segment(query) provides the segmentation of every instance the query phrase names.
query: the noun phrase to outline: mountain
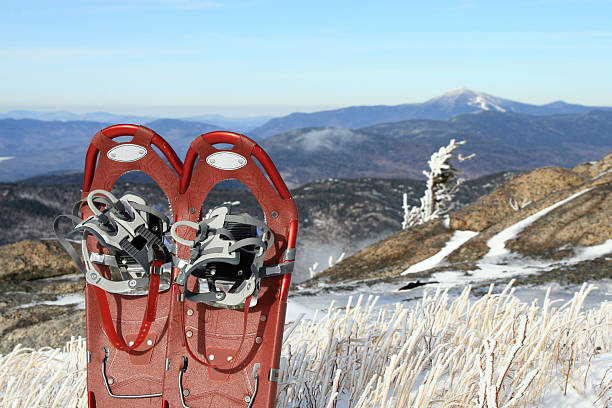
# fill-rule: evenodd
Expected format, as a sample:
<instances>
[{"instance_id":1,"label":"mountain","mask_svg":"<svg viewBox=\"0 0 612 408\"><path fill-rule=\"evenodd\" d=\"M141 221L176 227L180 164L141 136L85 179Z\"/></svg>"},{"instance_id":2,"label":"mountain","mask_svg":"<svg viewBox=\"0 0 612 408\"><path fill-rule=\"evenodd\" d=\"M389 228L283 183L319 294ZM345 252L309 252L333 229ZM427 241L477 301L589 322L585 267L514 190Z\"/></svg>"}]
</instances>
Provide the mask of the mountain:
<instances>
[{"instance_id":1,"label":"mountain","mask_svg":"<svg viewBox=\"0 0 612 408\"><path fill-rule=\"evenodd\" d=\"M101 129L107 127L108 123L83 121L62 122L58 121L44 121L29 119L2 119L0 123L0 156L22 156L52 150L58 150L75 146L88 145L93 135Z\"/></svg>"},{"instance_id":2,"label":"mountain","mask_svg":"<svg viewBox=\"0 0 612 408\"><path fill-rule=\"evenodd\" d=\"M266 138L260 143L271 157L289 185L294 187L316 180L328 178L421 178L429 157L452 138L468 142L459 149L465 155L476 152L477 158L461 165L466 175L471 178L507 170L527 170L550 165L570 166L598 158L603 152L612 150L612 111L591 111L585 114L539 116L490 110L456 116L448 120L416 120L379 124L358 129L334 128L308 128L291 131ZM15 181L44 174L71 173L82 170L84 155L92 135L106 124L89 122L50 122L6 119L0 121L0 181ZM191 142L199 134L218 129L211 124L170 119L162 119L146 124L163 136L176 150L182 158Z\"/></svg>"},{"instance_id":3,"label":"mountain","mask_svg":"<svg viewBox=\"0 0 612 408\"><path fill-rule=\"evenodd\" d=\"M44 121L59 121L63 122L76 121L102 122L112 124L124 123L137 124L141 124L150 123L159 119L152 116L145 116L114 114L106 112L93 112L78 114L67 111L44 112L27 110L12 110L6 113L0 113L0 119L30 119ZM238 132L246 132L253 128L261 125L272 118L271 116L239 117L229 117L221 115L196 115L179 119L178 120L193 122L213 123L216 128Z\"/></svg>"},{"instance_id":4,"label":"mountain","mask_svg":"<svg viewBox=\"0 0 612 408\"><path fill-rule=\"evenodd\" d=\"M168 142L180 157L184 157L192 141L198 136L202 134L222 129L216 125L206 123L173 119L159 119L152 122L145 123L145 125L159 134Z\"/></svg>"},{"instance_id":5,"label":"mountain","mask_svg":"<svg viewBox=\"0 0 612 408\"><path fill-rule=\"evenodd\" d=\"M262 125L273 118L270 116L240 117L228 117L220 115L197 115L184 118L182 120L189 120L199 122L203 122L215 124L217 126L222 129L240 133L250 133L250 130ZM253 135L256 140L257 140L257 136Z\"/></svg>"},{"instance_id":6,"label":"mountain","mask_svg":"<svg viewBox=\"0 0 612 408\"><path fill-rule=\"evenodd\" d=\"M8 112L0 115L0 119L31 119L43 121L84 121L110 123L132 123L139 124L149 122L157 118L148 116L124 115L119 115L106 112L94 112L78 114L72 112L66 111L43 112L27 110L12 110Z\"/></svg>"},{"instance_id":7,"label":"mountain","mask_svg":"<svg viewBox=\"0 0 612 408\"><path fill-rule=\"evenodd\" d=\"M442 282L446 284L459 284L476 283L485 287L491 283L517 277L524 283L539 283L545 281L555 281L561 283L579 283L592 279L609 278L612 265L612 200L612 153L598 161L586 163L572 168L554 167L540 168L513 178L476 201L451 213L447 223L436 220L398 232L360 251L324 272L305 285L319 290L325 282L335 286L366 281L371 285L382 281L396 283L398 288L416 280L421 283Z\"/></svg>"},{"instance_id":8,"label":"mountain","mask_svg":"<svg viewBox=\"0 0 612 408\"><path fill-rule=\"evenodd\" d=\"M535 115L550 115L576 113L585 113L593 109L612 110L612 108L589 107L581 105L570 104L560 101L542 105L532 105L513 101L474 91L465 88L461 88L421 103L414 103L391 106L382 105L372 106L353 106L334 110L330 110L311 113L293 113L284 117L274 118L249 132L262 138L300 128L327 127L360 128L380 123L403 121L413 119L447 120L456 115L485 111L514 112Z\"/></svg>"},{"instance_id":9,"label":"mountain","mask_svg":"<svg viewBox=\"0 0 612 408\"><path fill-rule=\"evenodd\" d=\"M81 121L77 122L44 121L28 119L5 119L0 121L0 181L14 181L42 174L73 172L78 170L82 170L86 151L94 134L109 125L106 123ZM144 125L159 133L168 141L182 158L185 154L191 142L200 134L219 129L217 126L205 123L178 120L174 119L160 119Z\"/></svg>"},{"instance_id":10,"label":"mountain","mask_svg":"<svg viewBox=\"0 0 612 408\"><path fill-rule=\"evenodd\" d=\"M441 146L447 145L450 139L466 140L467 144L458 150L465 155L476 152L476 159L464 163L460 166L468 177L477 177L501 171L514 170L527 170L550 165L571 166L600 157L602 152L612 151L612 111L593 111L586 114L539 116L497 111L482 111L475 114L460 115L445 121L415 120L381 124L354 130L339 128L310 128L291 131L267 138L260 143L268 153L287 182L292 185L300 185L313 180L331 177L345 178L356 177L377 177L392 178L400 176L422 179L422 170L426 168L429 157Z\"/></svg>"}]
</instances>

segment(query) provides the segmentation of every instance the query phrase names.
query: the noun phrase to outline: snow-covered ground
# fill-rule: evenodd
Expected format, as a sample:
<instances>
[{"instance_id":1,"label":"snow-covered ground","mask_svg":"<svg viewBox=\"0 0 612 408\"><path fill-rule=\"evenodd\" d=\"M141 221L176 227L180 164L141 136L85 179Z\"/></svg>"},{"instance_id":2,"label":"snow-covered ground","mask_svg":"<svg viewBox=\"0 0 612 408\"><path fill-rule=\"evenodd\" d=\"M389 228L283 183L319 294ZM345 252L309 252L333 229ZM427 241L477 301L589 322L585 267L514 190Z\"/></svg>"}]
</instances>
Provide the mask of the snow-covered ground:
<instances>
[{"instance_id":1,"label":"snow-covered ground","mask_svg":"<svg viewBox=\"0 0 612 408\"><path fill-rule=\"evenodd\" d=\"M556 302L551 290L536 307L532 298L522 301L510 285L498 293L472 294L467 287L457 296L449 296L449 290L438 289L410 304L380 305L374 296L354 298L347 304L317 312L313 319L298 318L287 325L283 344L277 408L323 407L350 408L441 407L455 406L496 408L505 407L609 407L612 400L612 304L604 302L586 311L583 305L593 294L593 287L585 285L569 295L569 302ZM13 408L48 406L85 408L86 347L83 339L75 339L63 350L27 350L17 347L14 352L0 358L0 405ZM313 309L291 300L291 313L309 312Z\"/></svg>"}]
</instances>

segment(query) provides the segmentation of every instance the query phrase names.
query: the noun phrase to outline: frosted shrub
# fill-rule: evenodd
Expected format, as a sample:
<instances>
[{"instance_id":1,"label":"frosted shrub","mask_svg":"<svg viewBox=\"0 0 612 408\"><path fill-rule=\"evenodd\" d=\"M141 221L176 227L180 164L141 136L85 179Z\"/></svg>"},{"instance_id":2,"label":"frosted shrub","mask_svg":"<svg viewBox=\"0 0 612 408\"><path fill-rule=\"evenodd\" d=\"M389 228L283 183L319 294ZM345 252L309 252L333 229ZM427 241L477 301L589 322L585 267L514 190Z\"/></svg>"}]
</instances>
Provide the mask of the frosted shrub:
<instances>
[{"instance_id":1,"label":"frosted shrub","mask_svg":"<svg viewBox=\"0 0 612 408\"><path fill-rule=\"evenodd\" d=\"M407 194L403 194L403 199L404 219L401 227L404 229L430 221L450 212L454 207L453 200L460 186L464 180L457 177L458 172L450 163L454 156L454 151L461 145L465 144L466 141L457 142L452 138L447 146L442 146L437 152L433 153L428 162L430 170L422 172L427 178L426 189L424 195L420 200L420 207L412 207L408 205ZM476 155L472 155L465 157L458 155L458 159L460 162L472 159Z\"/></svg>"},{"instance_id":2,"label":"frosted shrub","mask_svg":"<svg viewBox=\"0 0 612 408\"><path fill-rule=\"evenodd\" d=\"M594 406L603 407L612 402L612 368L593 386L587 383L587 374L593 360L612 349L612 304L605 302L596 309L582 311L582 305L587 295L595 287L584 285L571 301L559 306L547 293L542 305L519 302L510 283L500 294L493 294L493 287L483 296L476 298L470 295L471 288L465 288L459 297L451 301L447 292L439 288L433 295L425 294L417 306L405 308L399 303L392 311L376 306L377 298L361 298L339 309L331 305L327 311L311 320L297 320L286 327L282 355L277 407L292 408L333 408L458 407L503 408L532 406L550 390L582 390L591 387ZM0 406L12 408L31 407L86 407L85 376L85 346L83 340L72 340L64 350L28 350L17 346L13 352L0 358Z\"/></svg>"}]
</instances>

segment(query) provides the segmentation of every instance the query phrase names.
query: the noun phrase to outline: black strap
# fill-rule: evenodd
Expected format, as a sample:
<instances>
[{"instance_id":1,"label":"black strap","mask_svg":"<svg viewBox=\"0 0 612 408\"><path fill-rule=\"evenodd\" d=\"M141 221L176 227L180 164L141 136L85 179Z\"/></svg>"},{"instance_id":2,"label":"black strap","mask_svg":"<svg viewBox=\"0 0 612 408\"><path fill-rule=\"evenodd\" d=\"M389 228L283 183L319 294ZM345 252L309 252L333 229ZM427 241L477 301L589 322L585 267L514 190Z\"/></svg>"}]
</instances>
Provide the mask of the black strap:
<instances>
[{"instance_id":1,"label":"black strap","mask_svg":"<svg viewBox=\"0 0 612 408\"><path fill-rule=\"evenodd\" d=\"M68 241L68 235L72 234L76 232L74 229L67 235L63 233L59 230L59 224L62 219L67 219L71 221L75 226L82 222L82 219L74 215L62 214L57 216L54 220L53 227L54 232L59 242L66 251L71 258L82 273L86 275L86 270L83 261L74 248Z\"/></svg>"}]
</instances>

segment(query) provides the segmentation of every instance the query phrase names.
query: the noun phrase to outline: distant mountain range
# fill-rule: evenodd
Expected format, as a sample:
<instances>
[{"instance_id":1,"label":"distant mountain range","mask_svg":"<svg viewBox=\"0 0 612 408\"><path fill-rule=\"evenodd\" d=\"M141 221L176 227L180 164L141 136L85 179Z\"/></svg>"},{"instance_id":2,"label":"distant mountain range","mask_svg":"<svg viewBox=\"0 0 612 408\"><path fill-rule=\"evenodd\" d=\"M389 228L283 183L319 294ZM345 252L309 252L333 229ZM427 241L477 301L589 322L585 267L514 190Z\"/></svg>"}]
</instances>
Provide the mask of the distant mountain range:
<instances>
[{"instance_id":1,"label":"distant mountain range","mask_svg":"<svg viewBox=\"0 0 612 408\"><path fill-rule=\"evenodd\" d=\"M579 113L585 113L592 110L612 110L610 107L591 107L567 103L559 101L543 105L534 105L517 102L474 91L465 88L461 88L421 103L413 103L390 106L383 105L373 106L353 106L340 109L323 111L311 113L293 113L289 115L272 119L261 126L254 129L249 133L261 138L296 129L314 127L330 127L359 128L376 124L418 119L446 120L457 115L485 111L511 112L535 115L549 115Z\"/></svg>"},{"instance_id":2,"label":"distant mountain range","mask_svg":"<svg viewBox=\"0 0 612 408\"><path fill-rule=\"evenodd\" d=\"M5 119L0 121L0 157L13 157L7 160L0 160L0 181L13 181L42 174L79 170L83 168L85 153L94 134L110 124L106 123L81 121L77 122L42 121L29 119ZM220 129L219 127L206 123L183 121L171 119L161 119L145 124L160 134L171 144L179 156L184 156L191 142L200 134Z\"/></svg>"},{"instance_id":3,"label":"distant mountain range","mask_svg":"<svg viewBox=\"0 0 612 408\"><path fill-rule=\"evenodd\" d=\"M501 171L514 170L526 170L549 165L573 166L582 162L599 159L605 153L612 151L612 111L594 111L584 114L540 116L494 111L482 111L474 114L460 115L445 121L423 120L412 120L375 125L354 130L342 128L312 128L295 130L266 138L261 143L276 164L286 181L292 185L299 185L312 180L331 177L345 178L356 177L373 177L396 178L400 177L423 178L422 170L427 168L427 159L441 146L448 144L450 139L466 140L467 144L458 150L465 155L476 152L476 158L461 165L467 177L476 177Z\"/></svg>"},{"instance_id":4,"label":"distant mountain range","mask_svg":"<svg viewBox=\"0 0 612 408\"><path fill-rule=\"evenodd\" d=\"M6 113L0 113L0 119L31 119L43 121L54 121L67 122L76 121L80 122L84 121L105 123L112 124L124 123L135 124L146 124L159 120L159 117L149 116L125 115L114 114L106 112L95 112L78 114L67 111L44 112L27 110L12 110ZM219 128L241 132L245 132L266 122L273 117L269 116L245 117L229 117L221 115L196 115L188 117L177 119L182 121L212 123Z\"/></svg>"},{"instance_id":5,"label":"distant mountain range","mask_svg":"<svg viewBox=\"0 0 612 408\"><path fill-rule=\"evenodd\" d=\"M596 108L559 102L538 106L515 102L462 88L432 99L424 103L393 106L366 106L304 114L297 113L274 119L246 134L256 139L267 149L289 184L294 186L327 177L356 178L361 177L420 178L430 155L452 138L466 140L465 153L475 152L479 157L463 166L470 177L510 170L526 170L549 165L572 166L584 161L594 160L612 148L612 108ZM114 121L45 121L30 119L0 119L0 181L14 181L39 175L72 172L82 170L84 155L92 135L109 124L123 121L113 116ZM159 119L144 123L164 137L182 158L193 139L202 133L227 128L218 124L224 117L210 117L218 123L170 119ZM104 112L80 117L105 119ZM151 119L144 117L122 117L126 119Z\"/></svg>"}]
</instances>

